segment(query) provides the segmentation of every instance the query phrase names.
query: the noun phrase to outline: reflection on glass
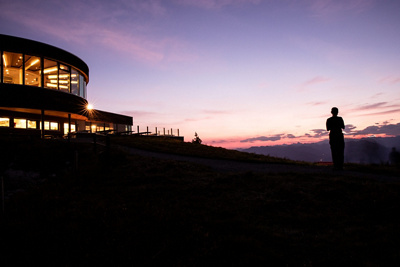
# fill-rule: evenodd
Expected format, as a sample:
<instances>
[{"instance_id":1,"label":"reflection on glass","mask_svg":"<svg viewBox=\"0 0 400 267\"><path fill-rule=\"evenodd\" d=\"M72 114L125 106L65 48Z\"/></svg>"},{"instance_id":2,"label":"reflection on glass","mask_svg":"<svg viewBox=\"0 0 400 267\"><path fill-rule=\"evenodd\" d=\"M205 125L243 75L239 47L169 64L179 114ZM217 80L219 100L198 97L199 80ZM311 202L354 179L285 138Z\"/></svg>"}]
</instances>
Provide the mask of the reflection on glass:
<instances>
[{"instance_id":1,"label":"reflection on glass","mask_svg":"<svg viewBox=\"0 0 400 267\"><path fill-rule=\"evenodd\" d=\"M70 93L70 69L68 66L60 64L59 71L59 89L62 91Z\"/></svg>"},{"instance_id":2,"label":"reflection on glass","mask_svg":"<svg viewBox=\"0 0 400 267\"><path fill-rule=\"evenodd\" d=\"M8 118L0 118L0 127L9 127L10 125L10 119Z\"/></svg>"},{"instance_id":3,"label":"reflection on glass","mask_svg":"<svg viewBox=\"0 0 400 267\"><path fill-rule=\"evenodd\" d=\"M25 55L25 85L41 87L41 62L39 57L32 56L28 55Z\"/></svg>"},{"instance_id":4,"label":"reflection on glass","mask_svg":"<svg viewBox=\"0 0 400 267\"><path fill-rule=\"evenodd\" d=\"M72 67L71 74L71 93L75 95L79 95L79 79L80 75L79 75L78 71L73 68Z\"/></svg>"},{"instance_id":5,"label":"reflection on glass","mask_svg":"<svg viewBox=\"0 0 400 267\"><path fill-rule=\"evenodd\" d=\"M15 84L22 84L22 77L23 73L22 69L23 61L22 54L17 53L5 52L4 52L2 57L3 65L3 81L4 83Z\"/></svg>"},{"instance_id":6,"label":"reflection on glass","mask_svg":"<svg viewBox=\"0 0 400 267\"><path fill-rule=\"evenodd\" d=\"M82 98L86 98L86 83L84 77L80 75L79 80L79 87L80 91L79 92L79 96L84 97Z\"/></svg>"},{"instance_id":7,"label":"reflection on glass","mask_svg":"<svg viewBox=\"0 0 400 267\"><path fill-rule=\"evenodd\" d=\"M14 128L18 128L25 129L27 128L27 120L25 119L14 119Z\"/></svg>"},{"instance_id":8,"label":"reflection on glass","mask_svg":"<svg viewBox=\"0 0 400 267\"><path fill-rule=\"evenodd\" d=\"M54 89L58 90L58 71L57 62L52 60L44 59L44 71L43 69L44 77L44 86L45 88Z\"/></svg>"}]
</instances>

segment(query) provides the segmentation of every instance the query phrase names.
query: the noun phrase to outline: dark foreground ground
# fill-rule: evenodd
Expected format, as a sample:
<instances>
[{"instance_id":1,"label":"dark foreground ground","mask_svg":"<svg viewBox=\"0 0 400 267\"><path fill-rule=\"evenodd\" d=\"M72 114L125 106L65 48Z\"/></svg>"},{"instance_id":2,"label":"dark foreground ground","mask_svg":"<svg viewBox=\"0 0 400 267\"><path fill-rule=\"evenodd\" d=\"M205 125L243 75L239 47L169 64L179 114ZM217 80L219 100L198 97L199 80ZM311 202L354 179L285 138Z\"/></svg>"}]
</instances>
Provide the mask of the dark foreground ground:
<instances>
[{"instance_id":1,"label":"dark foreground ground","mask_svg":"<svg viewBox=\"0 0 400 267\"><path fill-rule=\"evenodd\" d=\"M297 172L266 173L221 171L195 163L133 155L113 149L109 151L99 147L95 151L92 146L61 143L54 142L33 146L26 143L11 146L3 143L2 168L6 192L4 211L0 218L0 266L233 266L400 266L400 183L392 180L381 181L359 174L355 176L342 173L305 173Z\"/></svg>"}]
</instances>

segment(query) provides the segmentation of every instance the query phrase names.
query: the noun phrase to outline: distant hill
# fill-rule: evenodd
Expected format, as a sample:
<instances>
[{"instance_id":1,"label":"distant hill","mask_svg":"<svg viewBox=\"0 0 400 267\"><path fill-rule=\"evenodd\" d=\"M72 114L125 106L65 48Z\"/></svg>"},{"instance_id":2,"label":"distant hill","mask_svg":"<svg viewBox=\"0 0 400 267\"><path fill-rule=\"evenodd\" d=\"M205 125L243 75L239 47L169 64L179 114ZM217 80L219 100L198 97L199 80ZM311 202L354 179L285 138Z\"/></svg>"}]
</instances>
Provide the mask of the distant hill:
<instances>
[{"instance_id":1,"label":"distant hill","mask_svg":"<svg viewBox=\"0 0 400 267\"><path fill-rule=\"evenodd\" d=\"M375 137L356 140L357 139L349 139L345 140L346 144L345 153L345 162L353 163L374 164L386 163L389 159L389 154L394 146L400 152L400 136L387 138L377 138ZM251 147L247 149L237 149L241 151L290 159L310 162L331 161L331 154L328 140L310 144L304 144L300 143L288 145L264 146Z\"/></svg>"}]
</instances>

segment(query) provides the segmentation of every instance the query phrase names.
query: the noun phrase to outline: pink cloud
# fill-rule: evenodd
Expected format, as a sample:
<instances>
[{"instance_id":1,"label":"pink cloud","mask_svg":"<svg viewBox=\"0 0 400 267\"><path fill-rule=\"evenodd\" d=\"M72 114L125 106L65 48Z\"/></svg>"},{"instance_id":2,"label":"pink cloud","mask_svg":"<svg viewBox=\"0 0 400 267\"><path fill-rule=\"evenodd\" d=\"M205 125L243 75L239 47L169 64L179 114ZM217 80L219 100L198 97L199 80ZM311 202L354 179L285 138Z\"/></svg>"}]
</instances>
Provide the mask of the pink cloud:
<instances>
[{"instance_id":1,"label":"pink cloud","mask_svg":"<svg viewBox=\"0 0 400 267\"><path fill-rule=\"evenodd\" d=\"M357 110L366 110L379 108L386 107L386 106L388 102L378 102L380 103L368 104L362 105L358 107L357 106Z\"/></svg>"},{"instance_id":2,"label":"pink cloud","mask_svg":"<svg viewBox=\"0 0 400 267\"><path fill-rule=\"evenodd\" d=\"M397 115L397 117L400 113L400 109L394 109L390 110L375 112L361 115L363 116L367 116L384 115Z\"/></svg>"},{"instance_id":3,"label":"pink cloud","mask_svg":"<svg viewBox=\"0 0 400 267\"><path fill-rule=\"evenodd\" d=\"M307 103L307 105L314 106L326 105L328 102L324 101L320 101L316 102L311 102Z\"/></svg>"},{"instance_id":4,"label":"pink cloud","mask_svg":"<svg viewBox=\"0 0 400 267\"><path fill-rule=\"evenodd\" d=\"M227 6L235 5L250 4L257 4L261 2L261 0L175 0L176 3L183 5L189 6L193 6L205 9L218 9Z\"/></svg>"},{"instance_id":5,"label":"pink cloud","mask_svg":"<svg viewBox=\"0 0 400 267\"><path fill-rule=\"evenodd\" d=\"M134 18L140 21L140 16L162 16L166 12L159 1L135 1L119 0L118 5L125 6L125 9L112 9L113 5L97 5L97 1L80 3L80 8L76 9L73 1L68 3L68 6L62 9L64 11L56 13L61 8L55 8L56 3L50 4L55 11L49 12L43 3L37 2L38 6L44 8L37 8L33 13L25 3L15 0L8 3L0 10L0 14L6 18L11 22L21 24L26 28L43 35L51 36L69 43L73 43L83 46L88 46L95 47L102 46L112 52L118 52L124 55L146 63L173 62L193 61L198 58L192 51L189 44L176 38L166 37L152 37L151 34L143 34L143 32L151 33L152 29L147 25L139 23L129 23L129 26L121 23L124 17L128 19ZM58 23L51 23L56 20ZM90 9L90 13L85 11ZM87 6L87 8L81 6Z\"/></svg>"},{"instance_id":6,"label":"pink cloud","mask_svg":"<svg viewBox=\"0 0 400 267\"><path fill-rule=\"evenodd\" d=\"M386 84L393 84L391 85L395 84L400 83L400 77L386 76L388 77L385 77L379 80L379 83Z\"/></svg>"},{"instance_id":7,"label":"pink cloud","mask_svg":"<svg viewBox=\"0 0 400 267\"><path fill-rule=\"evenodd\" d=\"M358 116L365 116L384 115L397 114L400 110L400 104L391 104L388 102L378 102L376 103L369 104L369 103L357 106L357 107L348 111L353 112L360 112L369 111L369 113L364 113Z\"/></svg>"},{"instance_id":8,"label":"pink cloud","mask_svg":"<svg viewBox=\"0 0 400 267\"><path fill-rule=\"evenodd\" d=\"M308 86L316 84L330 81L332 79L320 76L317 76L303 83L302 86Z\"/></svg>"},{"instance_id":9,"label":"pink cloud","mask_svg":"<svg viewBox=\"0 0 400 267\"><path fill-rule=\"evenodd\" d=\"M313 16L318 17L329 17L333 15L339 15L347 11L357 14L369 9L373 7L375 0L309 0L305 3L308 3L309 8L312 12Z\"/></svg>"},{"instance_id":10,"label":"pink cloud","mask_svg":"<svg viewBox=\"0 0 400 267\"><path fill-rule=\"evenodd\" d=\"M321 76L317 76L300 84L298 91L300 92L305 91L308 87L313 86L317 84L325 83L331 81L331 79L326 77Z\"/></svg>"}]
</instances>

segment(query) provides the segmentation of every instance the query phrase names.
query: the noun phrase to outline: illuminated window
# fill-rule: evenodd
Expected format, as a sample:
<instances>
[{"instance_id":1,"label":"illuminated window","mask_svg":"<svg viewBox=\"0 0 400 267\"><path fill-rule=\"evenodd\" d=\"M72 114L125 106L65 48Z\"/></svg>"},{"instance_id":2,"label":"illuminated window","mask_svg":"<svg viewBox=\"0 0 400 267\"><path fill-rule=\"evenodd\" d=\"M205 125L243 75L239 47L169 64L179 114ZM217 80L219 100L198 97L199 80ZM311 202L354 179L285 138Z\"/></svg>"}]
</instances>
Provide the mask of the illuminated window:
<instances>
[{"instance_id":1,"label":"illuminated window","mask_svg":"<svg viewBox=\"0 0 400 267\"><path fill-rule=\"evenodd\" d=\"M68 134L69 129L69 125L68 123L64 123L64 134ZM71 132L76 132L76 126L75 124L71 124Z\"/></svg>"},{"instance_id":2,"label":"illuminated window","mask_svg":"<svg viewBox=\"0 0 400 267\"><path fill-rule=\"evenodd\" d=\"M50 130L50 122L49 121L45 121L44 124L44 129L46 130Z\"/></svg>"},{"instance_id":3,"label":"illuminated window","mask_svg":"<svg viewBox=\"0 0 400 267\"><path fill-rule=\"evenodd\" d=\"M41 61L39 57L32 56L28 55L25 55L25 85L41 87Z\"/></svg>"},{"instance_id":4,"label":"illuminated window","mask_svg":"<svg viewBox=\"0 0 400 267\"><path fill-rule=\"evenodd\" d=\"M70 93L70 69L68 66L60 64L59 69L59 89L62 91Z\"/></svg>"},{"instance_id":5,"label":"illuminated window","mask_svg":"<svg viewBox=\"0 0 400 267\"><path fill-rule=\"evenodd\" d=\"M18 128L25 129L27 128L27 120L25 119L14 119L14 128Z\"/></svg>"},{"instance_id":6,"label":"illuminated window","mask_svg":"<svg viewBox=\"0 0 400 267\"><path fill-rule=\"evenodd\" d=\"M57 62L52 60L44 59L44 71L43 69L44 77L44 86L45 88L54 89L58 90L58 69Z\"/></svg>"},{"instance_id":7,"label":"illuminated window","mask_svg":"<svg viewBox=\"0 0 400 267\"><path fill-rule=\"evenodd\" d=\"M27 124L28 122L28 128L31 129L36 129L37 127L37 122L35 121L28 120Z\"/></svg>"},{"instance_id":8,"label":"illuminated window","mask_svg":"<svg viewBox=\"0 0 400 267\"><path fill-rule=\"evenodd\" d=\"M56 122L50 122L50 130L58 130L58 123Z\"/></svg>"},{"instance_id":9,"label":"illuminated window","mask_svg":"<svg viewBox=\"0 0 400 267\"><path fill-rule=\"evenodd\" d=\"M8 118L0 118L0 127L9 127L10 125L10 119Z\"/></svg>"},{"instance_id":10,"label":"illuminated window","mask_svg":"<svg viewBox=\"0 0 400 267\"><path fill-rule=\"evenodd\" d=\"M59 128L59 124L56 122L54 122L44 121L44 129L47 130L58 130ZM41 129L42 125L41 127L41 123L39 124L40 126L39 128Z\"/></svg>"},{"instance_id":11,"label":"illuminated window","mask_svg":"<svg viewBox=\"0 0 400 267\"><path fill-rule=\"evenodd\" d=\"M22 54L17 53L5 52L4 52L2 57L3 65L3 81L4 83L15 84L22 84L22 80L23 70L22 72L23 61Z\"/></svg>"}]
</instances>

